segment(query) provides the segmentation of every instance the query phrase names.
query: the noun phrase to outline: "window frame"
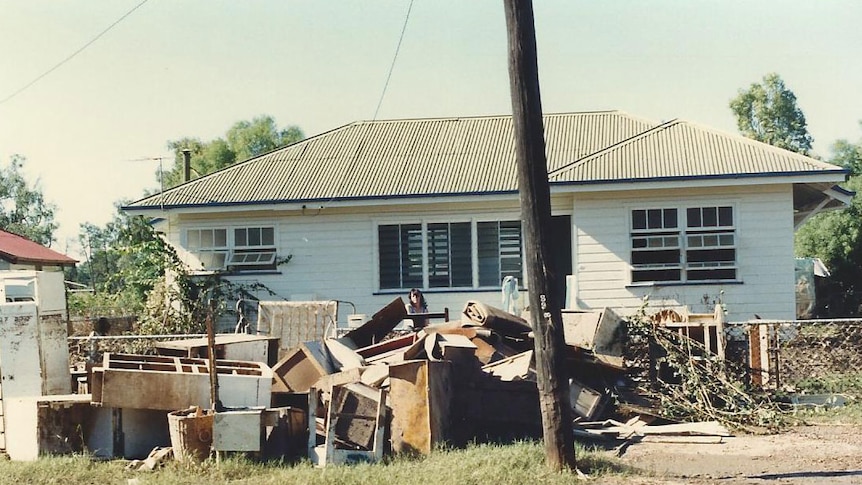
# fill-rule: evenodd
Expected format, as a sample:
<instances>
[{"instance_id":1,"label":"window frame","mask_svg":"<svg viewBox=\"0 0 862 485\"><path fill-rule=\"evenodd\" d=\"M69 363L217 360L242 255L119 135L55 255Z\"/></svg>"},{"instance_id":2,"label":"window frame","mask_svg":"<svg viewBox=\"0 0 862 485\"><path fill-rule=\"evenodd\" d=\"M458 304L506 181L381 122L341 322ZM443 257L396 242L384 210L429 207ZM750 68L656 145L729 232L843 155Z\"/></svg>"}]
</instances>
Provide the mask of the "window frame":
<instances>
[{"instance_id":1,"label":"window frame","mask_svg":"<svg viewBox=\"0 0 862 485\"><path fill-rule=\"evenodd\" d=\"M739 282L739 263L738 208L734 203L702 203L688 205L660 204L628 207L629 249L629 283L633 285L680 284L686 285ZM675 227L655 227L648 215L653 211L676 211ZM707 213L714 211L714 220L703 217ZM672 262L674 250L678 263ZM657 255L652 258L646 256L651 252ZM640 217L640 211L647 217ZM661 279L668 275L675 277ZM662 261L662 257L667 257L667 261ZM651 274L660 278L650 278ZM661 255L662 250L669 254Z\"/></svg>"},{"instance_id":2,"label":"window frame","mask_svg":"<svg viewBox=\"0 0 862 485\"><path fill-rule=\"evenodd\" d=\"M274 224L244 225L232 224L230 225L198 227L189 227L185 229L184 234L185 249L199 261L201 265L200 272L239 272L272 271L276 269L278 253L278 227ZM203 241L201 235L209 231L215 233L222 230L225 234L224 244L210 246L194 245L192 233L198 233L197 241ZM201 255L216 254L220 256L222 265L213 264ZM257 230L257 237L250 237L251 230ZM244 231L245 235L241 237L238 231Z\"/></svg>"},{"instance_id":3,"label":"window frame","mask_svg":"<svg viewBox=\"0 0 862 485\"><path fill-rule=\"evenodd\" d=\"M484 270L479 266L479 225L485 223L501 223L518 224L519 247L518 252L518 277L522 282L524 270L524 244L523 225L518 218L475 218L471 219L430 219L419 222L385 221L375 221L374 228L376 282L377 290L381 292L403 291L413 287L435 291L466 291L500 289L503 277L495 285L481 284ZM409 268L421 270L421 275L415 272L405 282L404 247L418 248L416 241L406 247L403 240L404 228L412 228L418 235L421 242L421 254L414 253L418 258ZM501 246L498 236L496 258L506 257L500 251ZM399 241L383 241L383 237L393 238L397 233ZM444 256L443 249L449 252ZM445 278L446 284L441 284Z\"/></svg>"}]
</instances>

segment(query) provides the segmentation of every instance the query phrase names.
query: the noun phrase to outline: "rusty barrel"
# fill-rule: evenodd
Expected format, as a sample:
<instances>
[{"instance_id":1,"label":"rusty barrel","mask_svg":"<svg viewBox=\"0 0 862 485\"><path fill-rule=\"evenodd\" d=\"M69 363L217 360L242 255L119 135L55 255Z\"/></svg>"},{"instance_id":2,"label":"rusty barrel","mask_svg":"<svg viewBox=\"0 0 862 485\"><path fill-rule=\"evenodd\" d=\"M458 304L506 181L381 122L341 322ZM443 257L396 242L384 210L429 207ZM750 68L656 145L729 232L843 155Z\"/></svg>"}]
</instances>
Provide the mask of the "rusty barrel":
<instances>
[{"instance_id":1,"label":"rusty barrel","mask_svg":"<svg viewBox=\"0 0 862 485\"><path fill-rule=\"evenodd\" d=\"M171 443L176 461L184 462L196 460L201 462L210 455L213 433L213 413L208 410L203 410L198 407L193 407L188 409L175 411L168 413L168 420Z\"/></svg>"}]
</instances>

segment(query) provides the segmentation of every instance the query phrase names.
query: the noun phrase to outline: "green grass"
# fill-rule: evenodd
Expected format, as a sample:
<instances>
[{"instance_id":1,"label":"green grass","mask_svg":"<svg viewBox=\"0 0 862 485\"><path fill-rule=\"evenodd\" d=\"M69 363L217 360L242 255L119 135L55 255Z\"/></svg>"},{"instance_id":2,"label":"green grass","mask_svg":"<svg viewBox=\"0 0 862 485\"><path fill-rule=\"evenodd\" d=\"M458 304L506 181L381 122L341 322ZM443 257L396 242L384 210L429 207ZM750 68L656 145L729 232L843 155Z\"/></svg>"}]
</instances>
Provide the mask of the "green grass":
<instances>
[{"instance_id":1,"label":"green grass","mask_svg":"<svg viewBox=\"0 0 862 485\"><path fill-rule=\"evenodd\" d=\"M96 461L85 455L42 458L34 462L0 461L0 484L57 484L68 485L91 484L124 484L136 482L141 485L229 484L282 485L286 483L315 485L331 484L348 485L396 483L400 485L437 484L480 485L569 484L578 478L573 472L553 473L545 464L544 447L538 442L519 442L505 445L471 445L464 449L440 449L425 457L400 457L388 459L384 463L331 466L316 468L307 461L291 465L255 462L241 457L229 457L217 463L212 459L192 465L171 461L153 471L126 470L127 460ZM634 472L606 452L590 450L577 446L578 469L594 477L626 475Z\"/></svg>"},{"instance_id":2,"label":"green grass","mask_svg":"<svg viewBox=\"0 0 862 485\"><path fill-rule=\"evenodd\" d=\"M845 425L857 425L862 422L862 402L858 399L847 402L844 406L825 409L820 408L804 409L797 411L793 416L799 422L805 424L822 424Z\"/></svg>"}]
</instances>

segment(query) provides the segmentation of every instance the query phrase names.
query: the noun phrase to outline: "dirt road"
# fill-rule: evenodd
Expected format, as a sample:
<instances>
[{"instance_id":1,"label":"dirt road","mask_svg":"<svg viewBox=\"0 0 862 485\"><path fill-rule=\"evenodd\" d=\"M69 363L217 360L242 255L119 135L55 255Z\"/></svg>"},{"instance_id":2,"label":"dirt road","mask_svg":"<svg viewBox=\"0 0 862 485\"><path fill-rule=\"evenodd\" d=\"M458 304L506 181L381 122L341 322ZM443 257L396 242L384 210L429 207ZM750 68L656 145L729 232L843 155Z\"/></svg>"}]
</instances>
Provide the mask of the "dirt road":
<instances>
[{"instance_id":1,"label":"dirt road","mask_svg":"<svg viewBox=\"0 0 862 485\"><path fill-rule=\"evenodd\" d=\"M776 435L740 435L722 439L720 443L635 443L626 448L621 458L625 464L639 468L647 473L622 479L601 482L619 484L777 484L862 484L862 425L816 425L795 427Z\"/></svg>"}]
</instances>

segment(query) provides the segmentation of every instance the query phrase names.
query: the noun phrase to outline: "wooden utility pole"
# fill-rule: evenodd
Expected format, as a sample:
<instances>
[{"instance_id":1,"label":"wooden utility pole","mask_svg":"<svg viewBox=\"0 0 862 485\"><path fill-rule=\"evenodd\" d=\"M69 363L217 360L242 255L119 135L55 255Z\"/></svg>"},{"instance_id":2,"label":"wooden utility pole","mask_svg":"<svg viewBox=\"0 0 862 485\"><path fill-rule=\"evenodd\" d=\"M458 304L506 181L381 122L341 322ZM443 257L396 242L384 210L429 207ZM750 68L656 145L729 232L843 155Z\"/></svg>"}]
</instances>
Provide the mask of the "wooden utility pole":
<instances>
[{"instance_id":1,"label":"wooden utility pole","mask_svg":"<svg viewBox=\"0 0 862 485\"><path fill-rule=\"evenodd\" d=\"M534 20L531 0L504 0L509 48L509 70L521 210L524 230L530 315L535 341L535 351L540 407L542 412L544 443L548 466L555 470L576 469L568 379L563 362L564 341L563 337L561 308L552 285L556 280L555 269L550 243L550 196L543 130L543 122L538 77Z\"/></svg>"}]
</instances>

